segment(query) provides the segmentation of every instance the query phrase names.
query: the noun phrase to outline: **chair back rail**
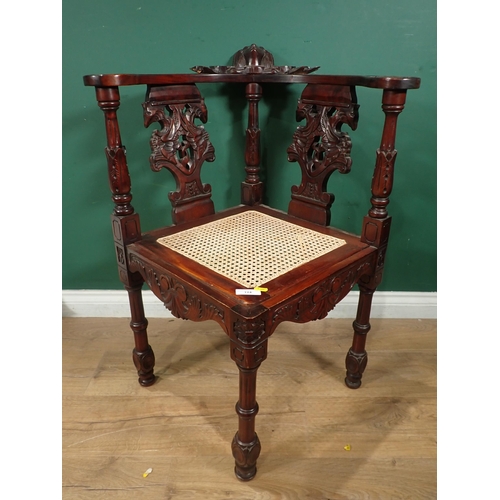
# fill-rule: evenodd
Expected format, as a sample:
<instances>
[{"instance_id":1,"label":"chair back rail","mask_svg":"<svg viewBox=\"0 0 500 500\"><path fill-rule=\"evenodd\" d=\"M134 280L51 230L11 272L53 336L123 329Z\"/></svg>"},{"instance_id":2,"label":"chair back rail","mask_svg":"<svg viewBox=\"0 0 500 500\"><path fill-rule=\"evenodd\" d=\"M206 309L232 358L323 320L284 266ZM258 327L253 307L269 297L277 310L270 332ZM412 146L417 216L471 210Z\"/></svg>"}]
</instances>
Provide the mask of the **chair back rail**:
<instances>
[{"instance_id":1,"label":"chair back rail","mask_svg":"<svg viewBox=\"0 0 500 500\"><path fill-rule=\"evenodd\" d=\"M248 205L262 204L264 187L259 175L261 158L258 104L262 97L263 84L306 84L297 107L297 120L307 122L297 128L287 152L289 161L296 161L300 165L302 176L300 185L293 186L289 208L290 214L321 225L328 225L334 196L326 191L328 179L335 170L344 173L349 172L351 164L351 141L347 132L341 130L343 123L356 130L358 115L356 86L383 89L382 109L386 115L380 147L377 151L372 184L371 207L363 223L362 240L378 247L388 238L387 227L389 196L392 190L394 166L396 154L395 143L397 117L403 109L407 90L420 87L420 79L409 77L291 74L274 65L272 55L264 50L260 52L252 46L236 53L233 67L194 67L194 74L148 75L123 74L89 75L84 77L85 85L95 87L98 105L104 111L107 139L106 156L115 217L125 217L133 214L130 174L127 166L125 148L121 142L117 113L120 103L119 86L147 85L146 99L143 105L145 127L157 122L161 129L152 131L150 164L153 170L169 169L176 181L176 190L168 195L172 205L172 219L175 224L197 219L214 213L214 205L211 199L211 186L201 182L201 168L204 161L215 161L215 150L204 127L194 122L197 119L206 124L208 111L196 83L245 83L245 93L248 104L248 123L244 156L246 177L241 186L241 203Z\"/></svg>"}]
</instances>

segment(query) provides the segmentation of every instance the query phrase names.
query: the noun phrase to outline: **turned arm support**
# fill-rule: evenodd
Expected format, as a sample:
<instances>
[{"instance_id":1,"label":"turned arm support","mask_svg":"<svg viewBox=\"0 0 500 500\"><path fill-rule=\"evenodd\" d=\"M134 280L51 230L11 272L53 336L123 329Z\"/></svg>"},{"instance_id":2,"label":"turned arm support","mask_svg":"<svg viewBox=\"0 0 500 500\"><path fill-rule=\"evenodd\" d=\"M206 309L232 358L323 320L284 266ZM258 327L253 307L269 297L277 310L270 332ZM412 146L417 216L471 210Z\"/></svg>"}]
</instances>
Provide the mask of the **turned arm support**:
<instances>
[{"instance_id":1,"label":"turned arm support","mask_svg":"<svg viewBox=\"0 0 500 500\"><path fill-rule=\"evenodd\" d=\"M397 123L398 116L403 111L406 97L406 90L383 90L382 109L385 114L385 120L380 147L377 151L377 158L372 183L372 196L371 201L372 207L369 212L369 217L376 219L383 219L388 216L387 209L389 202L389 197L392 191L394 174L394 166L397 153L395 146Z\"/></svg>"},{"instance_id":2,"label":"turned arm support","mask_svg":"<svg viewBox=\"0 0 500 500\"><path fill-rule=\"evenodd\" d=\"M382 249L379 260L379 267L382 267L385 247L388 241L391 219L386 210L393 185L395 160L397 153L395 146L397 123L398 116L403 111L406 97L406 90L383 90L382 109L385 114L385 119L380 146L376 153L376 160L371 189L372 194L371 205L368 215L364 217L361 237L363 241Z\"/></svg>"},{"instance_id":3,"label":"turned arm support","mask_svg":"<svg viewBox=\"0 0 500 500\"><path fill-rule=\"evenodd\" d=\"M107 141L107 145L105 151L108 163L108 175L110 188L112 192L112 198L115 205L113 215L122 216L133 214L134 210L130 203L132 199L131 190L131 183L128 168L126 161L126 151L121 141L119 126L117 116L117 111L120 105L120 96L118 87L96 87L96 98L99 106L104 113Z\"/></svg>"},{"instance_id":4,"label":"turned arm support","mask_svg":"<svg viewBox=\"0 0 500 500\"><path fill-rule=\"evenodd\" d=\"M126 151L121 141L117 113L120 103L120 96L118 87L96 87L96 98L99 106L104 113L107 142L105 153L107 158L109 183L112 194L112 199L115 205L111 218L117 263L120 280L128 287L138 287L142 286L142 280L138 274L130 273L126 255L126 245L140 239L141 233L139 216L130 203L132 199L131 190L131 182L126 159Z\"/></svg>"},{"instance_id":5,"label":"turned arm support","mask_svg":"<svg viewBox=\"0 0 500 500\"><path fill-rule=\"evenodd\" d=\"M406 90L383 90L382 109L385 114L385 119L380 146L376 153L376 160L371 189L372 193L370 210L363 220L361 240L378 248L374 272L360 280L360 288L366 292L372 291L380 284L382 277L391 224L391 218L388 214L387 207L393 186L395 161L397 153L395 146L397 123L398 116L403 111L406 97Z\"/></svg>"}]
</instances>

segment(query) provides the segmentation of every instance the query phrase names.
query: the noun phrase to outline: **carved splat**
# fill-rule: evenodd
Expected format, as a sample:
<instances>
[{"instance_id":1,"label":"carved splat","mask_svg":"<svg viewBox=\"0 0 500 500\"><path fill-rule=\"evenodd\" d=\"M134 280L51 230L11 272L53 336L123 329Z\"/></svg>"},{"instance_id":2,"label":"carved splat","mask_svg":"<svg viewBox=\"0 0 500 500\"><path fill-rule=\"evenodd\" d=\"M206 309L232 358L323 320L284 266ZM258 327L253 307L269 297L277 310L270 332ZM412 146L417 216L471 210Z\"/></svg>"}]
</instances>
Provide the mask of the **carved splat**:
<instances>
[{"instance_id":1,"label":"carved splat","mask_svg":"<svg viewBox=\"0 0 500 500\"><path fill-rule=\"evenodd\" d=\"M289 214L317 223L328 225L330 218L330 208L334 200L333 194L326 192L328 179L335 170L345 174L350 171L352 161L350 156L351 140L347 133L341 130L342 124L348 124L352 130L356 130L358 118L358 107L354 88L342 86L309 84L304 90L298 104L297 113L297 121L306 119L306 125L298 127L293 137L293 143L288 149L288 160L292 162L297 161L301 167L302 175L301 185L292 187L292 200L289 206Z\"/></svg>"},{"instance_id":2,"label":"carved splat","mask_svg":"<svg viewBox=\"0 0 500 500\"><path fill-rule=\"evenodd\" d=\"M173 207L173 220L176 224L215 213L211 195L211 185L202 183L200 176L201 167L205 160L211 162L215 160L215 151L203 126L194 124L196 118L206 123L208 115L204 101L196 86L192 85L177 85L148 87L147 100L143 103L144 115L144 123L147 128L153 122L160 123L161 129L153 131L150 143L152 153L150 157L151 167L155 172L165 168L173 174L177 185L177 190L168 194Z\"/></svg>"}]
</instances>

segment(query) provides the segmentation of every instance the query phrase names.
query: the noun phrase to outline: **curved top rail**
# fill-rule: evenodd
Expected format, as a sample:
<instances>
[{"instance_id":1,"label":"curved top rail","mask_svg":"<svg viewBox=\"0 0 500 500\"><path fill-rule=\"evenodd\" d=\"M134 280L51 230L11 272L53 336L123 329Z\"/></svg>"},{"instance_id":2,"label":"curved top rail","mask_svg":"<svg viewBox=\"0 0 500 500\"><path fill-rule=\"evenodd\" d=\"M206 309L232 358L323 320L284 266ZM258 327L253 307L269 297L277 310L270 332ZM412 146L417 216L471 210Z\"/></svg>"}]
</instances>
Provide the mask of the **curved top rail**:
<instances>
[{"instance_id":1,"label":"curved top rail","mask_svg":"<svg viewBox=\"0 0 500 500\"><path fill-rule=\"evenodd\" d=\"M85 86L104 87L112 87L138 85L159 85L201 83L266 83L289 84L295 83L302 84L323 84L357 86L394 90L418 89L420 85L420 78L414 77L378 76L332 75L265 74L254 73L242 74L202 74L101 74L87 75L83 77Z\"/></svg>"}]
</instances>

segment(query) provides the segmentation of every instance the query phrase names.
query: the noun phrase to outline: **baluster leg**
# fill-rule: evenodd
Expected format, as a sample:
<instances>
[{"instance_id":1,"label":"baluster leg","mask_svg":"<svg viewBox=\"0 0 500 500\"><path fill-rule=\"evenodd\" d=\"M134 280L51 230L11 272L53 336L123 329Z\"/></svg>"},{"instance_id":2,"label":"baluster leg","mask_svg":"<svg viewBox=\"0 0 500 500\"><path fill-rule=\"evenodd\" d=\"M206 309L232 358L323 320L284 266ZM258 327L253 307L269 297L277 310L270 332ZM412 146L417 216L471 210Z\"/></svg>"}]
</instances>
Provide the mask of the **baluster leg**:
<instances>
[{"instance_id":1,"label":"baluster leg","mask_svg":"<svg viewBox=\"0 0 500 500\"><path fill-rule=\"evenodd\" d=\"M134 334L135 346L133 350L133 361L138 373L140 386L150 386L155 382L156 378L154 372L155 357L152 349L148 342L147 330L148 322L145 316L142 297L142 284L134 286L126 286L127 291L129 296L129 300L131 312L131 320L130 325Z\"/></svg>"},{"instance_id":2,"label":"baluster leg","mask_svg":"<svg viewBox=\"0 0 500 500\"><path fill-rule=\"evenodd\" d=\"M259 439L255 431L255 418L259 409L256 399L256 378L258 367L247 369L238 366L239 370L239 400L236 405L236 412L239 418L239 424L238 431L233 438L232 447L232 452L235 459L235 473L238 479L245 481L252 480L257 471L256 464L257 459L260 453L261 447Z\"/></svg>"},{"instance_id":3,"label":"baluster leg","mask_svg":"<svg viewBox=\"0 0 500 500\"><path fill-rule=\"evenodd\" d=\"M345 362L346 366L346 375L345 382L348 388L356 389L360 387L362 375L366 367L368 358L365 350L366 338L371 326L369 322L371 309L371 306L374 290L360 285L360 293L356 318L353 324L354 333L352 346L348 351Z\"/></svg>"},{"instance_id":4,"label":"baluster leg","mask_svg":"<svg viewBox=\"0 0 500 500\"><path fill-rule=\"evenodd\" d=\"M262 203L264 185L259 176L260 168L260 136L258 104L262 96L262 88L260 84L254 83L249 83L246 87L246 96L249 104L248 119L248 127L246 131L245 162L246 177L241 186L241 203L252 206Z\"/></svg>"},{"instance_id":5,"label":"baluster leg","mask_svg":"<svg viewBox=\"0 0 500 500\"><path fill-rule=\"evenodd\" d=\"M236 405L236 411L239 421L238 430L232 441L232 453L235 460L235 473L237 478L243 481L248 481L254 478L257 471L256 462L261 450L261 445L255 430L255 418L259 409L256 399L256 381L258 369L261 363L267 356L267 340L258 339L264 332L262 323L254 322L248 324L240 323L236 331L236 338L231 337L231 357L237 364L239 371L239 399Z\"/></svg>"}]
</instances>

